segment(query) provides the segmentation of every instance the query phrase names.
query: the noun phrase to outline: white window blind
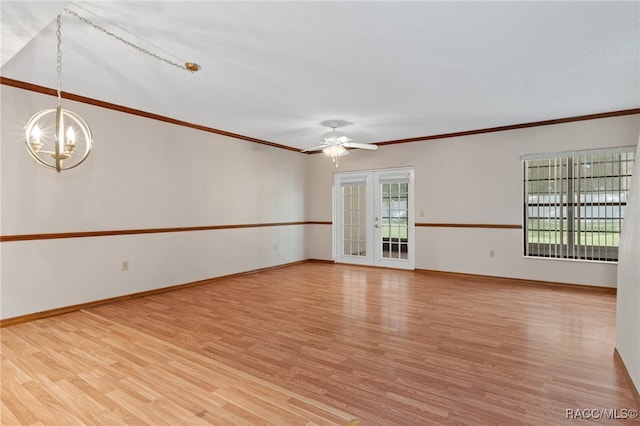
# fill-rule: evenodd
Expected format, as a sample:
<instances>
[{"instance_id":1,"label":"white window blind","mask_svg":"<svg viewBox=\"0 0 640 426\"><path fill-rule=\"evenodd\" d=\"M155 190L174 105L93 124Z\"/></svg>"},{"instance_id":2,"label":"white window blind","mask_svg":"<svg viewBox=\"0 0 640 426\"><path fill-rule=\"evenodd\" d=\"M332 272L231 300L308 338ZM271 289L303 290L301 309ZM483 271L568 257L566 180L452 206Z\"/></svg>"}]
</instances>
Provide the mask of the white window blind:
<instances>
[{"instance_id":1,"label":"white window blind","mask_svg":"<svg viewBox=\"0 0 640 426\"><path fill-rule=\"evenodd\" d=\"M524 190L524 252L527 256L608 261L618 261L618 245L629 189L634 160L635 147L624 147L605 150L577 151L552 154L535 154L523 156Z\"/></svg>"}]
</instances>

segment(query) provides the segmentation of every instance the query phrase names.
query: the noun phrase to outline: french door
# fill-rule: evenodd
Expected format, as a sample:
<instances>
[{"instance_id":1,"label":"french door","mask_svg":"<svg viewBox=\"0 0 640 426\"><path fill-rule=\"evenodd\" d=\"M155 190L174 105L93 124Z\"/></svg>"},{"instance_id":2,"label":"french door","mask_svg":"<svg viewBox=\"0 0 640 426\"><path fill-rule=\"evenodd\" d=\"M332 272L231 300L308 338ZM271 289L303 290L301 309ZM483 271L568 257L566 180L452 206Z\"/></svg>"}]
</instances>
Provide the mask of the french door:
<instances>
[{"instance_id":1,"label":"french door","mask_svg":"<svg viewBox=\"0 0 640 426\"><path fill-rule=\"evenodd\" d=\"M360 172L336 173L334 187L334 258L337 262L409 269L414 269L414 232L413 169L390 169Z\"/></svg>"}]
</instances>

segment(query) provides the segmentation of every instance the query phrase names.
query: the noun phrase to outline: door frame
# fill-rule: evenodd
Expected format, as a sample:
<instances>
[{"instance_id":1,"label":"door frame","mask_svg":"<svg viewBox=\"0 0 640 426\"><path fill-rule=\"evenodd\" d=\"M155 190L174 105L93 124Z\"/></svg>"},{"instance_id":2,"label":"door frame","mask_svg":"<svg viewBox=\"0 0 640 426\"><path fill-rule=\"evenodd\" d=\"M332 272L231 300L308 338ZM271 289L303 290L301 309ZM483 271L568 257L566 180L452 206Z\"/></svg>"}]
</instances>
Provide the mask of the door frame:
<instances>
[{"instance_id":1,"label":"door frame","mask_svg":"<svg viewBox=\"0 0 640 426\"><path fill-rule=\"evenodd\" d=\"M397 168L376 169L342 172L335 172L333 180L332 207L332 258L333 262L414 270L415 266L415 212L414 167L401 167ZM379 214L381 209L379 197L380 179L408 178L408 196L407 205L408 215L407 222L408 254L407 259L391 259L382 257L382 247L380 230L375 228L374 217ZM367 214L365 224L367 231L366 246L367 256L359 258L355 257L345 258L342 254L341 234L340 234L342 219L338 217L338 210L341 204L342 190L342 183L366 181L367 191L367 198L366 202Z\"/></svg>"}]
</instances>

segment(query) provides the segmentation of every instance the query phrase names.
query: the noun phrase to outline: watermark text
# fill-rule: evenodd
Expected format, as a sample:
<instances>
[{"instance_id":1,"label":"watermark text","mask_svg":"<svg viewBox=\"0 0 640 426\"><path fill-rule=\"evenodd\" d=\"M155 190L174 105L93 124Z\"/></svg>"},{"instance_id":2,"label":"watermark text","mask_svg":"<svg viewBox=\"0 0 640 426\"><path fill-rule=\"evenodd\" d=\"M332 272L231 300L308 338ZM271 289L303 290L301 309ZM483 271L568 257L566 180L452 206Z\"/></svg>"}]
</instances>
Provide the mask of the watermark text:
<instances>
[{"instance_id":1,"label":"watermark text","mask_svg":"<svg viewBox=\"0 0 640 426\"><path fill-rule=\"evenodd\" d=\"M568 419L615 419L613 420L622 419L634 419L638 418L638 410L634 408L625 409L609 408L567 408L565 411L565 418Z\"/></svg>"}]
</instances>

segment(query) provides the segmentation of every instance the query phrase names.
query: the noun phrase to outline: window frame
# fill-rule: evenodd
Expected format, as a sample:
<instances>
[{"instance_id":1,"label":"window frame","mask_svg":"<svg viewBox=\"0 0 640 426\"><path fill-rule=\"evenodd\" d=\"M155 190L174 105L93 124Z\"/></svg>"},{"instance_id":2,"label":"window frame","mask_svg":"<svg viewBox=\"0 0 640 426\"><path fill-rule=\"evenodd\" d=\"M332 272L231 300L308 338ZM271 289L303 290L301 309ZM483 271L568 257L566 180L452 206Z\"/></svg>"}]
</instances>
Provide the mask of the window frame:
<instances>
[{"instance_id":1,"label":"window frame","mask_svg":"<svg viewBox=\"0 0 640 426\"><path fill-rule=\"evenodd\" d=\"M618 261L618 246L634 163L635 146L604 149L522 155L523 257L532 258L590 261L613 263ZM542 184L548 184L548 191L540 190Z\"/></svg>"}]
</instances>

